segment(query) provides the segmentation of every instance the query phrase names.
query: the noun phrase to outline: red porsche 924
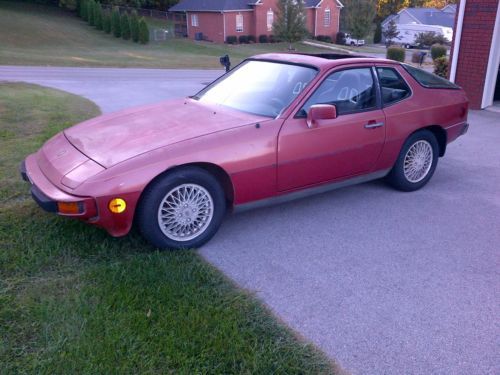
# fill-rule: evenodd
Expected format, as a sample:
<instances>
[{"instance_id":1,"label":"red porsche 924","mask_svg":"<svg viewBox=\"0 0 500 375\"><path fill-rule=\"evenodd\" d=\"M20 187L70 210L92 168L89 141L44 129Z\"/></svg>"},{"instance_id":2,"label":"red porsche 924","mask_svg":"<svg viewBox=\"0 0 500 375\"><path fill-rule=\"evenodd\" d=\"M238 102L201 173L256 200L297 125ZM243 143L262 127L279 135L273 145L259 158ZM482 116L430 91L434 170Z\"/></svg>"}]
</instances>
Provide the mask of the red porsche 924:
<instances>
[{"instance_id":1,"label":"red porsche 924","mask_svg":"<svg viewBox=\"0 0 500 375\"><path fill-rule=\"evenodd\" d=\"M30 182L33 199L45 210L81 220L104 228L113 236L126 236L135 220L143 237L159 248L197 248L214 236L227 210L263 204L383 177L397 190L412 191L423 187L433 175L439 157L444 156L448 144L467 131L468 100L463 90L449 81L408 65L381 59L327 55L265 54L248 59L192 97L155 104L105 115L83 122L54 136L37 152L27 157L21 166L21 175Z\"/></svg>"}]
</instances>

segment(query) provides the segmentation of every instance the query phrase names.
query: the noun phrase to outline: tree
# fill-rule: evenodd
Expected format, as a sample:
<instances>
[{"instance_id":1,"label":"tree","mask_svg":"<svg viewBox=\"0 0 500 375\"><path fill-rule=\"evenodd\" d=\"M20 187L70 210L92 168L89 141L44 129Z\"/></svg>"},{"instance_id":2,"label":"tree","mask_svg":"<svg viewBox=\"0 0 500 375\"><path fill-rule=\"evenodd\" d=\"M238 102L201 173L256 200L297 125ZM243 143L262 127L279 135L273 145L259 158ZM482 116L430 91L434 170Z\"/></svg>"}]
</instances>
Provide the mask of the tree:
<instances>
[{"instance_id":1,"label":"tree","mask_svg":"<svg viewBox=\"0 0 500 375\"><path fill-rule=\"evenodd\" d=\"M118 8L116 7L114 7L112 11L112 27L113 35L118 38L121 37L121 30L120 13Z\"/></svg>"},{"instance_id":2,"label":"tree","mask_svg":"<svg viewBox=\"0 0 500 375\"><path fill-rule=\"evenodd\" d=\"M374 34L373 42L376 43L380 43L382 38L382 29L380 21L377 21L376 24L376 26Z\"/></svg>"},{"instance_id":3,"label":"tree","mask_svg":"<svg viewBox=\"0 0 500 375\"><path fill-rule=\"evenodd\" d=\"M394 20L391 20L389 23L387 28L383 33L385 40L386 46L391 46L389 45L393 44L393 40L398 38L399 34L399 32L397 28L397 26Z\"/></svg>"},{"instance_id":4,"label":"tree","mask_svg":"<svg viewBox=\"0 0 500 375\"><path fill-rule=\"evenodd\" d=\"M303 40L308 34L305 17L303 0L279 0L275 20L273 24L273 28L274 34L280 39L289 43L289 47L291 50L291 43Z\"/></svg>"},{"instance_id":5,"label":"tree","mask_svg":"<svg viewBox=\"0 0 500 375\"><path fill-rule=\"evenodd\" d=\"M148 26L143 16L139 21L139 42L142 44L147 44L149 41L149 31Z\"/></svg>"},{"instance_id":6,"label":"tree","mask_svg":"<svg viewBox=\"0 0 500 375\"><path fill-rule=\"evenodd\" d=\"M121 35L124 40L129 40L131 35L130 34L130 24L129 17L127 13L123 13L121 16L120 24L121 28Z\"/></svg>"},{"instance_id":7,"label":"tree","mask_svg":"<svg viewBox=\"0 0 500 375\"><path fill-rule=\"evenodd\" d=\"M110 34L112 30L111 19L111 14L108 12L110 11L107 11L103 12L103 29L105 33Z\"/></svg>"},{"instance_id":8,"label":"tree","mask_svg":"<svg viewBox=\"0 0 500 375\"><path fill-rule=\"evenodd\" d=\"M130 21L130 25L131 37L133 41L137 43L139 40L139 18L137 13L138 12L134 10L131 15Z\"/></svg>"},{"instance_id":9,"label":"tree","mask_svg":"<svg viewBox=\"0 0 500 375\"><path fill-rule=\"evenodd\" d=\"M347 19L351 36L356 39L361 39L366 37L370 33L372 26L376 13L376 8L375 4L373 0L350 0L349 5Z\"/></svg>"},{"instance_id":10,"label":"tree","mask_svg":"<svg viewBox=\"0 0 500 375\"><path fill-rule=\"evenodd\" d=\"M88 9L87 0L82 0L80 7L80 16L84 21L88 21Z\"/></svg>"},{"instance_id":11,"label":"tree","mask_svg":"<svg viewBox=\"0 0 500 375\"><path fill-rule=\"evenodd\" d=\"M87 19L90 26L94 26L95 24L94 12L95 2L94 0L89 0L87 3Z\"/></svg>"},{"instance_id":12,"label":"tree","mask_svg":"<svg viewBox=\"0 0 500 375\"><path fill-rule=\"evenodd\" d=\"M103 30L103 13L101 5L98 1L94 6L94 21L95 27L99 30Z\"/></svg>"}]
</instances>

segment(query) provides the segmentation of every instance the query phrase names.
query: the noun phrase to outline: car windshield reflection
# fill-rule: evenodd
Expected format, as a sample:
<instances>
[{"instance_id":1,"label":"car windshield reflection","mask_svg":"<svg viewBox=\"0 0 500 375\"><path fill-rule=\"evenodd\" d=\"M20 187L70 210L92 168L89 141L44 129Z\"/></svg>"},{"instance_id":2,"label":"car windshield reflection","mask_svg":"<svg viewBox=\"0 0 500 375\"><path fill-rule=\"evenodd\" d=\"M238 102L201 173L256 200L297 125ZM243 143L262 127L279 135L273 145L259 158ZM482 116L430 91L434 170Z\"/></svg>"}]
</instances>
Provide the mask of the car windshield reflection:
<instances>
[{"instance_id":1,"label":"car windshield reflection","mask_svg":"<svg viewBox=\"0 0 500 375\"><path fill-rule=\"evenodd\" d=\"M218 81L204 89L194 97L201 102L225 106L245 112L268 117L276 117L305 89L317 73L316 69L303 66L273 62L252 60L244 63Z\"/></svg>"}]
</instances>

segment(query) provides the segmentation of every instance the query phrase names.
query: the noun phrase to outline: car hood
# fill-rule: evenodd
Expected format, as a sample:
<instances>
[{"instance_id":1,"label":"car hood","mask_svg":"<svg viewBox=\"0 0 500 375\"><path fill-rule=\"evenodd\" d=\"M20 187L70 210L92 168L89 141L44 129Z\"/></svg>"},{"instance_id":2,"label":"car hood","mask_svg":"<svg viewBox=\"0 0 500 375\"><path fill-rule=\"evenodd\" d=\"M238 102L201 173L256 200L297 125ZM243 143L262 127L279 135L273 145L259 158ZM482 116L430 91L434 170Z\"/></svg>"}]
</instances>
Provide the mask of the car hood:
<instances>
[{"instance_id":1,"label":"car hood","mask_svg":"<svg viewBox=\"0 0 500 375\"><path fill-rule=\"evenodd\" d=\"M265 120L267 118L237 111L231 109L204 104L192 99L184 99L162 102L155 104L105 115L84 122L65 130L64 134L71 144L88 157L106 168L146 152L175 143L221 131Z\"/></svg>"}]
</instances>

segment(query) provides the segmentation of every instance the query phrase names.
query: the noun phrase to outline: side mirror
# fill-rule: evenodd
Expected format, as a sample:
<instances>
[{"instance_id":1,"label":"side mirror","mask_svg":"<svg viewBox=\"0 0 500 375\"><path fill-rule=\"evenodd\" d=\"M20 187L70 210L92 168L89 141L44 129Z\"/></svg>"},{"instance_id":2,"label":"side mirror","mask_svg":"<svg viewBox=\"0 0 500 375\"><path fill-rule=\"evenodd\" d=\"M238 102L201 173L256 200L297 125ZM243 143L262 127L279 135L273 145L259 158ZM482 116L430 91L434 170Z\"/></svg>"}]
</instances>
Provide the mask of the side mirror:
<instances>
[{"instance_id":1,"label":"side mirror","mask_svg":"<svg viewBox=\"0 0 500 375\"><path fill-rule=\"evenodd\" d=\"M312 105L309 109L307 116L307 124L308 128L314 128L318 126L317 120L332 120L337 117L336 106L327 104L315 104L317 105Z\"/></svg>"}]
</instances>

